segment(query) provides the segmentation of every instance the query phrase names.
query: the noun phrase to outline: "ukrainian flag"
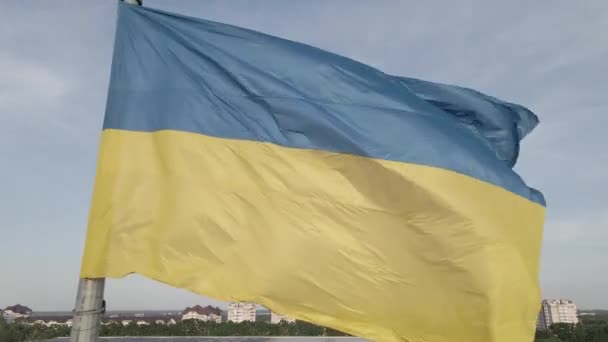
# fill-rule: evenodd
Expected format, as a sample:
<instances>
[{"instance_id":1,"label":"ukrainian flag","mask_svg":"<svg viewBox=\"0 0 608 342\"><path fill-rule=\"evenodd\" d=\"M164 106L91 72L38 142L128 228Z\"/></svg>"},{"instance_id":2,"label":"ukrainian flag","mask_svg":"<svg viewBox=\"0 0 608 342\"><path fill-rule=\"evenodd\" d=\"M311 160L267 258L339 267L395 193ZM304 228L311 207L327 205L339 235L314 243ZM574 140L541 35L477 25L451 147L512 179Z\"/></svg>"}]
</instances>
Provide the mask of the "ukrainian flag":
<instances>
[{"instance_id":1,"label":"ukrainian flag","mask_svg":"<svg viewBox=\"0 0 608 342\"><path fill-rule=\"evenodd\" d=\"M521 140L538 122L536 116L525 108L468 89L389 75L363 64L319 49L237 27L120 3L108 100L81 276L85 278L120 277L135 272L168 284L222 300L253 301L281 313L377 341L442 342L532 342L539 303L538 272L544 209L543 195L527 186L513 170Z\"/></svg>"}]
</instances>

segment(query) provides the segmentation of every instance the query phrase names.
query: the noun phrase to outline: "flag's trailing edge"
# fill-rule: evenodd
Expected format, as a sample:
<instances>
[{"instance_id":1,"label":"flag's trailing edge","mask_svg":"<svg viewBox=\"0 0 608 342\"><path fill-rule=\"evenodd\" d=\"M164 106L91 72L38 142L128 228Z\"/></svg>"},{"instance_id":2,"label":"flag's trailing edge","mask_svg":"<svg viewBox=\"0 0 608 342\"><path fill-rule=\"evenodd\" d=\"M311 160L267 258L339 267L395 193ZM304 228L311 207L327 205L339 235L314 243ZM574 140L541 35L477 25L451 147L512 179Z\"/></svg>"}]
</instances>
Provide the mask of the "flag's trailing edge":
<instances>
[{"instance_id":1,"label":"flag's trailing edge","mask_svg":"<svg viewBox=\"0 0 608 342\"><path fill-rule=\"evenodd\" d=\"M538 264L545 208L542 194L528 187L512 169L518 155L520 141L539 121L528 109L468 89L388 75L361 63L305 45L232 26L120 3L110 86L81 277L119 277L135 272L175 286L220 299L254 301L278 312L378 341L477 342L506 342L532 340L539 303Z\"/></svg>"}]
</instances>

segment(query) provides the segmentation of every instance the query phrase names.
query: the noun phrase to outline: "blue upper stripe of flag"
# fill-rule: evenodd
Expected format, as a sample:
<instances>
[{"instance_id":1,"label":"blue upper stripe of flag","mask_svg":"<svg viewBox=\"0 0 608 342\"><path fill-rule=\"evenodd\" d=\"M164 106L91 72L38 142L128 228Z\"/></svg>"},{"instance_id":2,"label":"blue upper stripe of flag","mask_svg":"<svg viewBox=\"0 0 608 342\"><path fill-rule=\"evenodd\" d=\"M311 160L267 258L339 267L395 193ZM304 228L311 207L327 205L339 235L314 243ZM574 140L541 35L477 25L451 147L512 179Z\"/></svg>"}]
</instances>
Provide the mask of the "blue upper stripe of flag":
<instances>
[{"instance_id":1,"label":"blue upper stripe of flag","mask_svg":"<svg viewBox=\"0 0 608 342\"><path fill-rule=\"evenodd\" d=\"M512 169L518 154L520 141L539 121L528 109L468 89L388 75L369 66L316 48L242 28L120 3L110 86L104 128L140 131L176 130L226 138L268 142L287 147L329 151L444 168L494 184L543 205L544 199L541 193L529 187Z\"/></svg>"}]
</instances>

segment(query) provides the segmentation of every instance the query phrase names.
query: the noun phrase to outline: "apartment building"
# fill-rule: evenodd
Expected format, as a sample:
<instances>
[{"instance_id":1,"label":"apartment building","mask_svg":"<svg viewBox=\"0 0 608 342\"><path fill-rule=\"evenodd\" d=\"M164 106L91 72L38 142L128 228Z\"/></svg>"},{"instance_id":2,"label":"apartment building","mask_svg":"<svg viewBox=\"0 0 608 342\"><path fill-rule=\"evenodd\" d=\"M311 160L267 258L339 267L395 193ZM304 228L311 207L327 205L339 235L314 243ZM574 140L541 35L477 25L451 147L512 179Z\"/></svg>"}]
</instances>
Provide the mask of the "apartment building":
<instances>
[{"instance_id":1,"label":"apartment building","mask_svg":"<svg viewBox=\"0 0 608 342\"><path fill-rule=\"evenodd\" d=\"M256 319L256 308L254 303L246 302L233 302L228 305L227 321L238 323L249 321L254 322Z\"/></svg>"}]
</instances>

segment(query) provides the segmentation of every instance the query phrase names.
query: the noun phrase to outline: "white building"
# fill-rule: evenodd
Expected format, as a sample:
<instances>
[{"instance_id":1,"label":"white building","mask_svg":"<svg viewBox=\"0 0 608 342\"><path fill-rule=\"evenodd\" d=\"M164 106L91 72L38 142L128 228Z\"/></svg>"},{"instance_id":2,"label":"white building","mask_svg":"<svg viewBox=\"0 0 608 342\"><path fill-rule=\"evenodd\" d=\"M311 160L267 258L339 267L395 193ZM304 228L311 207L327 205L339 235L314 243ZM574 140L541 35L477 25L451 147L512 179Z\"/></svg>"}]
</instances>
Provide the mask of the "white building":
<instances>
[{"instance_id":1,"label":"white building","mask_svg":"<svg viewBox=\"0 0 608 342\"><path fill-rule=\"evenodd\" d=\"M227 320L231 322L239 323L247 321L255 322L256 318L256 309L254 303L246 302L233 302L228 305L228 309Z\"/></svg>"},{"instance_id":2,"label":"white building","mask_svg":"<svg viewBox=\"0 0 608 342\"><path fill-rule=\"evenodd\" d=\"M559 323L564 323L577 324L579 321L577 313L577 307L573 301L564 299L558 299L556 300L543 300L537 323L537 328L540 330L547 330L552 324Z\"/></svg>"},{"instance_id":3,"label":"white building","mask_svg":"<svg viewBox=\"0 0 608 342\"><path fill-rule=\"evenodd\" d=\"M9 314L4 312L4 310L0 309L0 316L8 323L13 323L11 322L15 319L14 318L13 316Z\"/></svg>"},{"instance_id":4,"label":"white building","mask_svg":"<svg viewBox=\"0 0 608 342\"><path fill-rule=\"evenodd\" d=\"M278 324L282 322L283 321L288 323L292 323L295 322L295 319L285 315L280 315L276 313L272 312L271 313L271 323L274 324Z\"/></svg>"},{"instance_id":5,"label":"white building","mask_svg":"<svg viewBox=\"0 0 608 342\"><path fill-rule=\"evenodd\" d=\"M72 320L71 316L47 316L45 317L21 317L16 319L15 322L19 322L19 323L27 325L43 325L47 327L58 326L63 326L72 327Z\"/></svg>"},{"instance_id":6,"label":"white building","mask_svg":"<svg viewBox=\"0 0 608 342\"><path fill-rule=\"evenodd\" d=\"M222 312L219 308L210 306L202 307L199 304L191 308L189 307L182 312L182 320L186 320L193 319L204 321L212 321L217 323L221 323L222 316Z\"/></svg>"},{"instance_id":7,"label":"white building","mask_svg":"<svg viewBox=\"0 0 608 342\"><path fill-rule=\"evenodd\" d=\"M3 317L6 319L12 319L28 317L32 314L32 310L26 306L25 306L19 304L12 306L10 306L6 307L2 312Z\"/></svg>"}]
</instances>

